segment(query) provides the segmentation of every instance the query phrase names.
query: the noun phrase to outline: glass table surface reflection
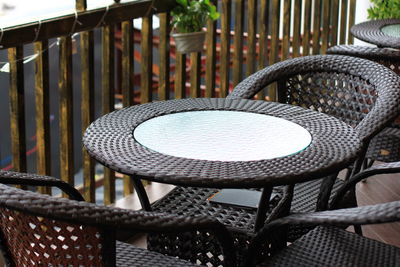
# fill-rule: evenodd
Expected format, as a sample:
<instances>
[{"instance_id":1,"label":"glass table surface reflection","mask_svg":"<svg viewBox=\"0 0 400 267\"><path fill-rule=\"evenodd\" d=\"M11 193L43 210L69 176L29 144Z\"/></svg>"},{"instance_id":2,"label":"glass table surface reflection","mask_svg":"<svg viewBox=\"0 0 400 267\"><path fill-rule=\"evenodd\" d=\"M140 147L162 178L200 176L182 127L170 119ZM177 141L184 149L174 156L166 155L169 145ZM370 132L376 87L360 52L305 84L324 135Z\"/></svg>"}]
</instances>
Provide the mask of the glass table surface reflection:
<instances>
[{"instance_id":1,"label":"glass table surface reflection","mask_svg":"<svg viewBox=\"0 0 400 267\"><path fill-rule=\"evenodd\" d=\"M238 161L247 161L277 158L294 154L306 148L312 141L311 134L304 128L297 124L290 121L268 115L236 111L194 111L169 114L153 118L142 123L133 132L135 140L142 145L157 152L173 156L203 160Z\"/></svg>"}]
</instances>

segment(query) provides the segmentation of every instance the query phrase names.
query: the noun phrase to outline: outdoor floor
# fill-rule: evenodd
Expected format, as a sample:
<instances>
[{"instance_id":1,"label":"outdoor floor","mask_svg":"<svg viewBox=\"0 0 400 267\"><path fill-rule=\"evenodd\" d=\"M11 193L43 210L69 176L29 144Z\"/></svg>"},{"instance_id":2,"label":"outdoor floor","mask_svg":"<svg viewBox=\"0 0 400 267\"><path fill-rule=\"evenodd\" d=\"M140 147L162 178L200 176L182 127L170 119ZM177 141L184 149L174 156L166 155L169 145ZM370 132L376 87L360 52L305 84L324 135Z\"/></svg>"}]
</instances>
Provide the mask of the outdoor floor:
<instances>
[{"instance_id":1,"label":"outdoor floor","mask_svg":"<svg viewBox=\"0 0 400 267\"><path fill-rule=\"evenodd\" d=\"M400 200L400 174L389 174L385 175L381 175L369 178L366 182L359 183L357 187L357 198L359 206L369 205L374 204ZM364 236L386 243L399 247L400 247L400 222L395 223L384 224L363 226L363 232ZM168 193L174 186L156 183L152 183L146 187L151 202L152 202ZM136 194L134 194L117 201L115 206L130 209L140 209L141 207ZM144 235L131 239L131 243L141 247L146 247L146 243ZM353 227L348 227L351 232Z\"/></svg>"}]
</instances>

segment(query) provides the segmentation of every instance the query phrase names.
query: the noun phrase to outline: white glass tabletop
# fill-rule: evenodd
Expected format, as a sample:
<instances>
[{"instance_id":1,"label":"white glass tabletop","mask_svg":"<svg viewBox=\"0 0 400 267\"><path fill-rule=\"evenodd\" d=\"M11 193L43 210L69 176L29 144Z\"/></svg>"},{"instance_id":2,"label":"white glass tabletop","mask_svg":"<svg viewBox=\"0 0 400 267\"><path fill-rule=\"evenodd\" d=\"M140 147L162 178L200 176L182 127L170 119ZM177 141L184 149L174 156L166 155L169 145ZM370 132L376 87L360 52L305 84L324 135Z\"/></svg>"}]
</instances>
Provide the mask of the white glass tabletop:
<instances>
[{"instance_id":1,"label":"white glass tabletop","mask_svg":"<svg viewBox=\"0 0 400 267\"><path fill-rule=\"evenodd\" d=\"M295 154L305 149L311 142L312 138L310 133L304 128L292 122L279 118L262 114L234 111L191 111L165 115L153 118L142 123L134 129L133 135L137 142L154 151L172 156L204 160L223 161L250 161L277 158Z\"/></svg>"},{"instance_id":2,"label":"white glass tabletop","mask_svg":"<svg viewBox=\"0 0 400 267\"><path fill-rule=\"evenodd\" d=\"M400 24L394 24L392 25L388 25L381 28L381 31L386 34L395 37L400 37Z\"/></svg>"}]
</instances>

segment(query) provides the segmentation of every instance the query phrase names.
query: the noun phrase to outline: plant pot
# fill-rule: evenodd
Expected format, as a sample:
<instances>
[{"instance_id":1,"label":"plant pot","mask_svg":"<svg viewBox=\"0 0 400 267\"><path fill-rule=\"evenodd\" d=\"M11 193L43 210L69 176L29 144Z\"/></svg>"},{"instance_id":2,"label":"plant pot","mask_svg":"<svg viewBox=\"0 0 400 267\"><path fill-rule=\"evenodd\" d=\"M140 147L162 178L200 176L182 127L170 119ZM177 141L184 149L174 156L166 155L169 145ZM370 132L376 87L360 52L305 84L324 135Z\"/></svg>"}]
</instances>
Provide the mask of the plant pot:
<instances>
[{"instance_id":1,"label":"plant pot","mask_svg":"<svg viewBox=\"0 0 400 267\"><path fill-rule=\"evenodd\" d=\"M186 53L197 52L201 52L203 49L206 33L207 32L202 31L201 32L183 33L176 33L172 34L172 36L175 40L176 47L177 51L183 54Z\"/></svg>"}]
</instances>

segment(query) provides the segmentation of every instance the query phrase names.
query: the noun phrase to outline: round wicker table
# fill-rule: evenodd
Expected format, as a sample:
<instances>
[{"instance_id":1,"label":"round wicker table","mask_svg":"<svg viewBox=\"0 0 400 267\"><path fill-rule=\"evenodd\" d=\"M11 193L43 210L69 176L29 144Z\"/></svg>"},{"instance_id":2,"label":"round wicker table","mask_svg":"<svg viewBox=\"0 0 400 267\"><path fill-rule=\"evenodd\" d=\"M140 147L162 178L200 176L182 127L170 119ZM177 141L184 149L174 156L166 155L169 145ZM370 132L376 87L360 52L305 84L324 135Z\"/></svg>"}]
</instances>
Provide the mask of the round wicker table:
<instances>
[{"instance_id":1,"label":"round wicker table","mask_svg":"<svg viewBox=\"0 0 400 267\"><path fill-rule=\"evenodd\" d=\"M357 158L362 146L356 132L351 127L337 119L324 114L294 106L271 102L250 100L239 100L198 98L194 99L171 100L132 106L106 115L93 122L87 129L83 138L84 145L92 157L104 165L118 172L132 176L133 181L141 200L143 208L150 210L151 208L140 179L185 186L191 186L207 188L269 188L273 186L292 184L320 178L345 168ZM259 210L262 210L261 200L268 203L269 193L260 198ZM234 122L236 116L243 124ZM246 128L244 132L236 133L241 128ZM209 113L223 111L228 113ZM227 123L220 123L225 119ZM218 141L213 141L214 136Z\"/></svg>"},{"instance_id":2,"label":"round wicker table","mask_svg":"<svg viewBox=\"0 0 400 267\"><path fill-rule=\"evenodd\" d=\"M380 47L387 47L399 49L400 47L400 19L381 19L379 20L374 20L368 21L354 25L351 29L351 33L357 38L361 40L369 43L374 44Z\"/></svg>"}]
</instances>

